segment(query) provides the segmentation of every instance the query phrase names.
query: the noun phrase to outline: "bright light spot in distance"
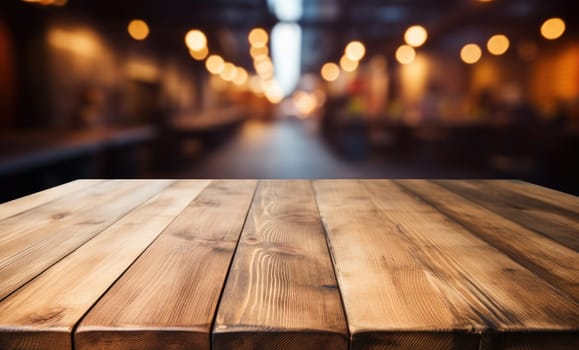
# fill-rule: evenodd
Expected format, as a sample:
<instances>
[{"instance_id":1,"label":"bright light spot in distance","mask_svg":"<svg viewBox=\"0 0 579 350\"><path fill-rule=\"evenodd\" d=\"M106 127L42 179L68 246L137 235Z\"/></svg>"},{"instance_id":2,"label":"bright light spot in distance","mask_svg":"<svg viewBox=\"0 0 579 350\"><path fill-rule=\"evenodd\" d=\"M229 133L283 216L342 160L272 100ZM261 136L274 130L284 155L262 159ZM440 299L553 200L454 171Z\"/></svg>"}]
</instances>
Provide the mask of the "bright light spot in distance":
<instances>
[{"instance_id":1,"label":"bright light spot in distance","mask_svg":"<svg viewBox=\"0 0 579 350\"><path fill-rule=\"evenodd\" d=\"M461 58L465 63L469 64L473 64L479 61L482 55L482 51L480 47L478 45L471 43L472 44L468 44L463 47L460 53Z\"/></svg>"},{"instance_id":2,"label":"bright light spot in distance","mask_svg":"<svg viewBox=\"0 0 579 350\"><path fill-rule=\"evenodd\" d=\"M257 47L252 46L250 49L250 56L255 60L262 58L268 57L269 53L268 47L267 46Z\"/></svg>"},{"instance_id":3,"label":"bright light spot in distance","mask_svg":"<svg viewBox=\"0 0 579 350\"><path fill-rule=\"evenodd\" d=\"M498 35L494 35L488 40L487 44L487 48L490 53L494 55L501 55L505 53L508 49L510 45L509 39L504 35L500 34L496 34Z\"/></svg>"},{"instance_id":4,"label":"bright light spot in distance","mask_svg":"<svg viewBox=\"0 0 579 350\"><path fill-rule=\"evenodd\" d=\"M297 91L293 96L292 100L296 109L297 114L301 117L305 117L309 116L313 112L314 112L318 105L316 98L313 94L308 93L304 91Z\"/></svg>"},{"instance_id":5,"label":"bright light spot in distance","mask_svg":"<svg viewBox=\"0 0 579 350\"><path fill-rule=\"evenodd\" d=\"M221 78L226 81L232 81L236 78L237 72L237 68L232 63L226 62L228 63L225 63L222 71L220 74Z\"/></svg>"},{"instance_id":6,"label":"bright light spot in distance","mask_svg":"<svg viewBox=\"0 0 579 350\"><path fill-rule=\"evenodd\" d=\"M255 28L250 31L250 32L248 36L248 40L251 45L251 46L259 48L260 47L264 47L268 43L269 37L268 33L262 28Z\"/></svg>"},{"instance_id":7,"label":"bright light spot in distance","mask_svg":"<svg viewBox=\"0 0 579 350\"><path fill-rule=\"evenodd\" d=\"M423 45L427 40L428 34L425 28L419 25L410 26L406 31L404 36L405 42L409 45L413 47L419 47Z\"/></svg>"},{"instance_id":8,"label":"bright light spot in distance","mask_svg":"<svg viewBox=\"0 0 579 350\"><path fill-rule=\"evenodd\" d=\"M204 33L199 30L191 30L186 34L185 38L185 42L190 51L199 51L203 49L207 44L207 39Z\"/></svg>"},{"instance_id":9,"label":"bright light spot in distance","mask_svg":"<svg viewBox=\"0 0 579 350\"><path fill-rule=\"evenodd\" d=\"M131 20L128 26L128 32L131 37L136 40L143 40L147 38L149 34L150 31L148 26L146 22L142 20L138 19Z\"/></svg>"},{"instance_id":10,"label":"bright light spot in distance","mask_svg":"<svg viewBox=\"0 0 579 350\"><path fill-rule=\"evenodd\" d=\"M284 97L292 93L299 81L301 73L301 57L302 35L301 27L295 23L286 23L282 22L275 25L272 30L272 39L271 46L273 62L275 67L275 78L281 88Z\"/></svg>"},{"instance_id":11,"label":"bright light spot in distance","mask_svg":"<svg viewBox=\"0 0 579 350\"><path fill-rule=\"evenodd\" d=\"M321 69L321 75L323 79L329 82L337 80L340 74L340 68L334 63L329 62L329 63L324 64Z\"/></svg>"},{"instance_id":12,"label":"bright light spot in distance","mask_svg":"<svg viewBox=\"0 0 579 350\"><path fill-rule=\"evenodd\" d=\"M357 61L361 60L364 57L366 50L363 44L359 41L353 41L348 44L347 45L345 49L345 56L347 56L350 60Z\"/></svg>"},{"instance_id":13,"label":"bright light spot in distance","mask_svg":"<svg viewBox=\"0 0 579 350\"><path fill-rule=\"evenodd\" d=\"M552 18L547 20L542 24L541 29L541 33L543 37L549 40L553 40L558 38L564 34L566 27L565 22L560 18Z\"/></svg>"},{"instance_id":14,"label":"bright light spot in distance","mask_svg":"<svg viewBox=\"0 0 579 350\"><path fill-rule=\"evenodd\" d=\"M262 95L263 93L263 89L261 80L257 75L253 75L249 80L249 85L250 89L254 94L258 95Z\"/></svg>"},{"instance_id":15,"label":"bright light spot in distance","mask_svg":"<svg viewBox=\"0 0 579 350\"><path fill-rule=\"evenodd\" d=\"M238 67L236 73L236 75L233 81L233 82L235 85L240 86L244 85L247 81L249 77L248 78L248 74L246 70L240 67Z\"/></svg>"},{"instance_id":16,"label":"bright light spot in distance","mask_svg":"<svg viewBox=\"0 0 579 350\"><path fill-rule=\"evenodd\" d=\"M395 54L397 61L402 64L409 64L413 62L416 56L416 52L413 47L412 47L408 45L401 45L397 50Z\"/></svg>"},{"instance_id":17,"label":"bright light spot in distance","mask_svg":"<svg viewBox=\"0 0 579 350\"><path fill-rule=\"evenodd\" d=\"M216 55L212 55L207 58L207 59L205 63L207 70L212 74L219 74L223 71L225 62L224 61L220 56Z\"/></svg>"},{"instance_id":18,"label":"bright light spot in distance","mask_svg":"<svg viewBox=\"0 0 579 350\"><path fill-rule=\"evenodd\" d=\"M351 72L355 71L358 67L359 65L359 61L353 60L344 55L340 60L340 67L346 72Z\"/></svg>"},{"instance_id":19,"label":"bright light spot in distance","mask_svg":"<svg viewBox=\"0 0 579 350\"><path fill-rule=\"evenodd\" d=\"M302 17L303 9L302 0L268 0L268 4L275 14L277 18L281 21L291 22L298 21Z\"/></svg>"},{"instance_id":20,"label":"bright light spot in distance","mask_svg":"<svg viewBox=\"0 0 579 350\"><path fill-rule=\"evenodd\" d=\"M197 51L190 50L190 54L195 60L199 60L199 61L203 60L208 56L209 52L207 46L204 46L201 50Z\"/></svg>"}]
</instances>

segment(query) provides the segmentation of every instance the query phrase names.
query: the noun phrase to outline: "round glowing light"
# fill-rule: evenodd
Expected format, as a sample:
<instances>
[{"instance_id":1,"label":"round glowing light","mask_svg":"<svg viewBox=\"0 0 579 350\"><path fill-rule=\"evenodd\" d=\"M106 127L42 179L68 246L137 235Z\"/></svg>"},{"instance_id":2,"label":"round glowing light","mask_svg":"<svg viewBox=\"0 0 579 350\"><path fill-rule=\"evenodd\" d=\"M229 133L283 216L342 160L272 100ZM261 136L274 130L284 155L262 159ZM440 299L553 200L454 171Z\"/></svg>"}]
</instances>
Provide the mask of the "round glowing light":
<instances>
[{"instance_id":1,"label":"round glowing light","mask_svg":"<svg viewBox=\"0 0 579 350\"><path fill-rule=\"evenodd\" d=\"M359 41L352 41L346 46L345 51L345 56L347 56L350 60L357 61L361 60L364 56L366 51L365 46Z\"/></svg>"},{"instance_id":2,"label":"round glowing light","mask_svg":"<svg viewBox=\"0 0 579 350\"><path fill-rule=\"evenodd\" d=\"M191 57L195 59L200 61L206 59L209 53L207 46L204 46L201 50L197 51L189 50Z\"/></svg>"},{"instance_id":3,"label":"round glowing light","mask_svg":"<svg viewBox=\"0 0 579 350\"><path fill-rule=\"evenodd\" d=\"M250 49L250 56L254 59L256 59L268 57L269 53L267 46L258 47L252 46Z\"/></svg>"},{"instance_id":4,"label":"round glowing light","mask_svg":"<svg viewBox=\"0 0 579 350\"><path fill-rule=\"evenodd\" d=\"M232 81L236 78L237 72L237 68L234 64L227 62L225 63L224 64L223 69L220 74L221 78L226 81Z\"/></svg>"},{"instance_id":5,"label":"round glowing light","mask_svg":"<svg viewBox=\"0 0 579 350\"><path fill-rule=\"evenodd\" d=\"M339 66L334 63L329 63L323 64L321 71L321 75L323 79L329 82L337 80L340 74L340 70Z\"/></svg>"},{"instance_id":6,"label":"round glowing light","mask_svg":"<svg viewBox=\"0 0 579 350\"><path fill-rule=\"evenodd\" d=\"M413 62L416 56L416 52L414 48L412 46L406 45L401 45L396 51L395 55L398 62L402 64L409 64Z\"/></svg>"},{"instance_id":7,"label":"round glowing light","mask_svg":"<svg viewBox=\"0 0 579 350\"><path fill-rule=\"evenodd\" d=\"M272 60L267 59L255 62L255 69L258 74L262 77L269 77L273 75L274 73L274 67L271 61Z\"/></svg>"},{"instance_id":8,"label":"round glowing light","mask_svg":"<svg viewBox=\"0 0 579 350\"><path fill-rule=\"evenodd\" d=\"M423 45L426 41L428 37L428 34L425 28L419 25L410 26L406 31L404 36L405 42L409 45L413 47L419 47Z\"/></svg>"},{"instance_id":9,"label":"round glowing light","mask_svg":"<svg viewBox=\"0 0 579 350\"><path fill-rule=\"evenodd\" d=\"M480 47L478 45L474 44L471 43L464 46L461 50L460 54L461 58L465 63L469 64L473 64L479 61L482 55L482 51Z\"/></svg>"},{"instance_id":10,"label":"round glowing light","mask_svg":"<svg viewBox=\"0 0 579 350\"><path fill-rule=\"evenodd\" d=\"M503 54L509 49L510 43L509 39L504 35L500 34L498 34L493 36L488 40L487 44L487 48L490 53L494 55L501 55Z\"/></svg>"},{"instance_id":11,"label":"round glowing light","mask_svg":"<svg viewBox=\"0 0 579 350\"><path fill-rule=\"evenodd\" d=\"M558 38L564 34L566 27L565 22L560 18L552 18L547 20L542 24L541 29L541 33L543 37L549 40L553 40Z\"/></svg>"},{"instance_id":12,"label":"round glowing light","mask_svg":"<svg viewBox=\"0 0 579 350\"><path fill-rule=\"evenodd\" d=\"M237 70L236 75L233 81L233 82L235 85L240 86L244 85L247 81L249 77L247 71L244 69L240 67L238 67Z\"/></svg>"},{"instance_id":13,"label":"round glowing light","mask_svg":"<svg viewBox=\"0 0 579 350\"><path fill-rule=\"evenodd\" d=\"M347 72L351 72L355 71L358 67L359 65L359 61L353 60L352 60L346 56L343 56L340 60L340 66L343 70Z\"/></svg>"},{"instance_id":14,"label":"round glowing light","mask_svg":"<svg viewBox=\"0 0 579 350\"><path fill-rule=\"evenodd\" d=\"M252 47L264 47L267 43L269 39L268 33L262 28L255 28L250 31L250 32L248 36L248 40Z\"/></svg>"},{"instance_id":15,"label":"round glowing light","mask_svg":"<svg viewBox=\"0 0 579 350\"><path fill-rule=\"evenodd\" d=\"M262 95L263 93L263 89L261 79L256 75L252 75L250 79L249 80L249 85L250 89L254 94L258 95Z\"/></svg>"},{"instance_id":16,"label":"round glowing light","mask_svg":"<svg viewBox=\"0 0 579 350\"><path fill-rule=\"evenodd\" d=\"M224 62L223 58L217 55L212 55L207 58L207 59L205 63L207 70L212 74L219 74L223 71L225 62Z\"/></svg>"},{"instance_id":17,"label":"round glowing light","mask_svg":"<svg viewBox=\"0 0 579 350\"><path fill-rule=\"evenodd\" d=\"M276 104L282 101L283 99L283 92L279 84L276 80L271 80L264 82L263 88L264 88L265 95L269 102Z\"/></svg>"},{"instance_id":18,"label":"round glowing light","mask_svg":"<svg viewBox=\"0 0 579 350\"><path fill-rule=\"evenodd\" d=\"M148 26L146 22L142 20L138 19L131 20L128 26L128 32L131 37L136 40L142 40L146 39L149 34L150 31Z\"/></svg>"},{"instance_id":19,"label":"round glowing light","mask_svg":"<svg viewBox=\"0 0 579 350\"><path fill-rule=\"evenodd\" d=\"M192 51L199 51L203 49L207 44L207 39L204 33L199 30L191 30L186 34L185 38L185 42L188 48Z\"/></svg>"}]
</instances>

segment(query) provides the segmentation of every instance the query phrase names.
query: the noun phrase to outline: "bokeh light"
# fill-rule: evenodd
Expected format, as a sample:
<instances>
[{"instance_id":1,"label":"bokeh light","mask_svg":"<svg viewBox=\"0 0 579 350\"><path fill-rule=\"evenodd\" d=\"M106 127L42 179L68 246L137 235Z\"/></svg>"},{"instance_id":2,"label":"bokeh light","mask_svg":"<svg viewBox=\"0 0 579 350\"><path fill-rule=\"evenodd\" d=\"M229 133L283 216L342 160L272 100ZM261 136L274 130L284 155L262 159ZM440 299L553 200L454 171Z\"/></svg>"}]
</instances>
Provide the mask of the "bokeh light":
<instances>
[{"instance_id":1,"label":"bokeh light","mask_svg":"<svg viewBox=\"0 0 579 350\"><path fill-rule=\"evenodd\" d=\"M487 48L490 53L494 55L500 55L504 54L509 48L510 44L509 38L502 34L496 34L498 35L494 35L488 40L487 44Z\"/></svg>"},{"instance_id":2,"label":"bokeh light","mask_svg":"<svg viewBox=\"0 0 579 350\"><path fill-rule=\"evenodd\" d=\"M565 22L560 18L550 18L543 23L541 27L541 33L543 37L549 40L553 40L559 38L565 32L566 26Z\"/></svg>"},{"instance_id":3,"label":"bokeh light","mask_svg":"<svg viewBox=\"0 0 579 350\"><path fill-rule=\"evenodd\" d=\"M410 26L406 31L404 36L405 42L409 45L413 47L419 47L423 45L427 40L428 34L425 28L419 25Z\"/></svg>"},{"instance_id":4,"label":"bokeh light","mask_svg":"<svg viewBox=\"0 0 579 350\"><path fill-rule=\"evenodd\" d=\"M461 49L460 56L463 61L464 62L468 64L473 64L479 61L482 55L482 51L480 47L476 44L471 43L466 45Z\"/></svg>"},{"instance_id":5,"label":"bokeh light","mask_svg":"<svg viewBox=\"0 0 579 350\"><path fill-rule=\"evenodd\" d=\"M344 55L340 60L340 67L346 72L351 72L355 71L358 67L359 66L359 62L355 60L351 60L351 59Z\"/></svg>"},{"instance_id":6,"label":"bokeh light","mask_svg":"<svg viewBox=\"0 0 579 350\"><path fill-rule=\"evenodd\" d=\"M346 46L345 51L345 56L347 56L350 60L357 61L361 60L364 56L366 51L365 46L359 41L352 41Z\"/></svg>"},{"instance_id":7,"label":"bokeh light","mask_svg":"<svg viewBox=\"0 0 579 350\"><path fill-rule=\"evenodd\" d=\"M136 40L143 40L147 38L150 32L149 27L146 22L140 19L135 19L131 21L130 22L128 26L128 32L131 37Z\"/></svg>"},{"instance_id":8,"label":"bokeh light","mask_svg":"<svg viewBox=\"0 0 579 350\"><path fill-rule=\"evenodd\" d=\"M194 29L196 30L191 30L186 34L185 38L185 42L190 51L199 51L203 49L207 44L207 39L204 33L199 30Z\"/></svg>"},{"instance_id":9,"label":"bokeh light","mask_svg":"<svg viewBox=\"0 0 579 350\"><path fill-rule=\"evenodd\" d=\"M203 60L208 57L209 51L206 45L201 50L195 51L191 50L189 51L192 58L193 58L200 61Z\"/></svg>"},{"instance_id":10,"label":"bokeh light","mask_svg":"<svg viewBox=\"0 0 579 350\"><path fill-rule=\"evenodd\" d=\"M268 43L269 37L268 33L262 28L255 28L250 31L250 32L248 36L248 40L252 47L264 47Z\"/></svg>"},{"instance_id":11,"label":"bokeh light","mask_svg":"<svg viewBox=\"0 0 579 350\"><path fill-rule=\"evenodd\" d=\"M217 55L212 55L207 58L207 59L205 63L207 70L212 74L219 74L223 71L225 62L224 62L223 58Z\"/></svg>"},{"instance_id":12,"label":"bokeh light","mask_svg":"<svg viewBox=\"0 0 579 350\"><path fill-rule=\"evenodd\" d=\"M325 63L322 67L321 71L321 75L323 79L329 82L337 80L340 74L340 69L338 65L334 63L328 62L330 63Z\"/></svg>"},{"instance_id":13,"label":"bokeh light","mask_svg":"<svg viewBox=\"0 0 579 350\"><path fill-rule=\"evenodd\" d=\"M413 62L416 56L416 52L414 48L412 46L406 45L401 45L397 50L395 54L397 61L402 64L409 64Z\"/></svg>"},{"instance_id":14,"label":"bokeh light","mask_svg":"<svg viewBox=\"0 0 579 350\"><path fill-rule=\"evenodd\" d=\"M236 78L237 72L237 67L233 64L229 62L225 62L227 63L224 63L223 69L220 74L221 78L226 81L232 81Z\"/></svg>"}]
</instances>

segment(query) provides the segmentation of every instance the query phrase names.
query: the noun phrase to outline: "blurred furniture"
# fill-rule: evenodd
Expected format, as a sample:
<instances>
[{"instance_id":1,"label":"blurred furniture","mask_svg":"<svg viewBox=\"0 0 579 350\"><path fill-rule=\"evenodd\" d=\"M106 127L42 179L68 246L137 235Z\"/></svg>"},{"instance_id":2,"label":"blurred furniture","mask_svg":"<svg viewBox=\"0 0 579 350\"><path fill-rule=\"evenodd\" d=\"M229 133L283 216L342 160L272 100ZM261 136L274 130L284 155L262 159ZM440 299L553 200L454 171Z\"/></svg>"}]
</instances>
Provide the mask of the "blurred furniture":
<instances>
[{"instance_id":1,"label":"blurred furniture","mask_svg":"<svg viewBox=\"0 0 579 350\"><path fill-rule=\"evenodd\" d=\"M24 132L20 131L4 132L0 137L0 179L3 183L0 199L2 201L79 178L129 178L142 176L146 166L146 150L144 146L155 137L157 131L154 127L146 125L126 128L104 128L73 131L42 131Z\"/></svg>"},{"instance_id":2,"label":"blurred furniture","mask_svg":"<svg viewBox=\"0 0 579 350\"><path fill-rule=\"evenodd\" d=\"M520 181L350 180L87 180L73 182L0 205L0 348L5 349L344 349L440 350L519 349L577 349L579 345L579 198Z\"/></svg>"}]
</instances>

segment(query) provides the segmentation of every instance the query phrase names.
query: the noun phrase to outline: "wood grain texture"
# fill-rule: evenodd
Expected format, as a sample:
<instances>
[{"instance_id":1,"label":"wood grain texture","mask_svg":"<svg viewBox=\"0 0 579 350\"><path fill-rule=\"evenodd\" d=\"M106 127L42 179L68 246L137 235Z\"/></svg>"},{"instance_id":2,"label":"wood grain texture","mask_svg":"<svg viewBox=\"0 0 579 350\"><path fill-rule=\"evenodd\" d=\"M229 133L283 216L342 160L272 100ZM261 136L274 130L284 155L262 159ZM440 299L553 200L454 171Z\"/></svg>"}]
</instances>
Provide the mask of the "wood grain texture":
<instances>
[{"instance_id":1,"label":"wood grain texture","mask_svg":"<svg viewBox=\"0 0 579 350\"><path fill-rule=\"evenodd\" d=\"M181 181L173 184L128 214L88 242L41 274L0 303L0 349L42 350L47 349L63 350L72 348L72 328L99 298L141 253L208 183L207 181Z\"/></svg>"},{"instance_id":2,"label":"wood grain texture","mask_svg":"<svg viewBox=\"0 0 579 350\"><path fill-rule=\"evenodd\" d=\"M464 299L456 296L456 292L449 292L453 286L448 284L441 288L446 281L419 261L415 255L416 246L404 235L400 234L401 226L407 225L398 218L410 215L420 218L421 212L411 207L398 208L394 203L388 208L378 206L366 188L359 182L347 180L320 180L314 182L319 209L326 229L345 308L351 337L351 349L427 350L448 349L478 349L478 336L474 333L484 327L484 322Z\"/></svg>"},{"instance_id":3,"label":"wood grain texture","mask_svg":"<svg viewBox=\"0 0 579 350\"><path fill-rule=\"evenodd\" d=\"M526 182L514 180L481 180L481 182L495 186L500 187L506 191L510 191L516 193L525 198L525 201L530 202L532 199L532 204L537 208L544 208L545 204L558 208L561 212L566 212L570 215L579 215L579 200L576 196Z\"/></svg>"},{"instance_id":4,"label":"wood grain texture","mask_svg":"<svg viewBox=\"0 0 579 350\"><path fill-rule=\"evenodd\" d=\"M49 202L70 193L80 191L103 181L101 180L76 180L62 185L51 188L20 198L0 204L0 220L1 220L19 213Z\"/></svg>"},{"instance_id":5,"label":"wood grain texture","mask_svg":"<svg viewBox=\"0 0 579 350\"><path fill-rule=\"evenodd\" d=\"M42 272L86 242L130 211L169 185L171 181L155 180L153 181L109 181L65 196L29 211L23 212L0 221L0 266L0 300Z\"/></svg>"},{"instance_id":6,"label":"wood grain texture","mask_svg":"<svg viewBox=\"0 0 579 350\"><path fill-rule=\"evenodd\" d=\"M210 349L210 328L225 279L256 185L256 181L228 181L212 182L175 220L125 273L85 317L75 333L75 350L100 349Z\"/></svg>"},{"instance_id":7,"label":"wood grain texture","mask_svg":"<svg viewBox=\"0 0 579 350\"><path fill-rule=\"evenodd\" d=\"M500 215L459 195L451 192L432 182L417 180L415 181L400 181L404 188L419 196L427 203L454 220L478 237L492 245L513 259L573 298L579 301L579 252L575 251L517 223L506 219Z\"/></svg>"},{"instance_id":8,"label":"wood grain texture","mask_svg":"<svg viewBox=\"0 0 579 350\"><path fill-rule=\"evenodd\" d=\"M287 181L263 181L259 184L228 278L216 318L213 339L213 350L236 349L240 350L263 349L288 350L293 349L315 350L348 348L348 337L345 319L331 260L310 182L301 180Z\"/></svg>"},{"instance_id":9,"label":"wood grain texture","mask_svg":"<svg viewBox=\"0 0 579 350\"><path fill-rule=\"evenodd\" d=\"M527 228L556 241L574 250L579 252L579 215L569 215L568 211L562 210L558 207L550 205L508 190L504 187L497 186L497 181L451 180L438 180L433 182L484 207L508 220L513 221Z\"/></svg>"},{"instance_id":10,"label":"wood grain texture","mask_svg":"<svg viewBox=\"0 0 579 350\"><path fill-rule=\"evenodd\" d=\"M411 240L415 248L413 252L416 258L431 269L437 278L446 280L441 289L449 284L453 287L444 293L455 293L467 300L486 322L489 328L489 334L501 334L507 340L510 334L548 330L553 331L551 341L555 345L565 341L567 332L576 332L579 328L579 305L559 290L482 240L463 226L436 210L410 191L430 184L426 180L407 181L396 181L403 186L398 187L390 181L371 181L364 183L375 199L384 209L398 207L398 212L387 213L400 224L400 232ZM471 216L470 221L486 221L486 218ZM494 348L481 346L482 350ZM532 346L531 341L524 346Z\"/></svg>"}]
</instances>

